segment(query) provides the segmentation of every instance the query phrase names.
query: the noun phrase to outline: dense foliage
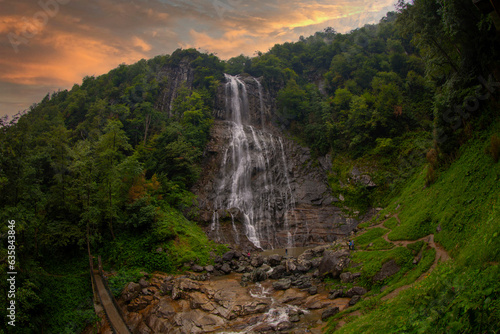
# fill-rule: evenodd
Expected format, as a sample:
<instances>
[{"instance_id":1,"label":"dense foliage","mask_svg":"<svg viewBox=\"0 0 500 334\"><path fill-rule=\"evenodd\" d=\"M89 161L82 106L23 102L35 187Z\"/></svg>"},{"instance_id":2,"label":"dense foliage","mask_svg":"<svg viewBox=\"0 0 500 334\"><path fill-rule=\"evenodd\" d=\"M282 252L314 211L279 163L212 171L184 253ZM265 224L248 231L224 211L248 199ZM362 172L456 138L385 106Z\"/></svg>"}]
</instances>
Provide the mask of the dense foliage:
<instances>
[{"instance_id":1,"label":"dense foliage","mask_svg":"<svg viewBox=\"0 0 500 334\"><path fill-rule=\"evenodd\" d=\"M350 212L362 213L373 204L391 204L393 213L397 202L388 200L388 190L396 190L390 196L416 196L429 205L440 203L433 210L408 203L406 225L388 221L384 226L392 230L390 237L413 240L431 232L439 224L450 233L436 239L469 265L472 252L467 237L480 239L491 233L490 241L495 247L498 239L493 227L498 218L498 204L494 200L477 212L448 210L449 201L417 191L423 187L438 186L441 192L451 192L452 172L444 170L463 152L459 147L475 136L477 141L466 165L481 161L493 169L500 153L500 139L489 127L497 117L491 103L498 95L493 82L498 71L498 33L490 17L480 13L469 0L416 0L409 4L400 2L398 13L391 12L379 22L342 35L331 28L295 42L277 45L255 57L237 56L226 61L189 49L119 67L100 77L88 77L70 90L53 93L12 120L3 119L0 126L0 221L16 220L18 310L16 332L77 332L94 320L85 247L104 256L106 269L117 272L111 282L115 293L141 270L174 271L188 261L210 262L210 252L223 250L208 241L201 229L188 219L196 217L195 197L189 190L201 174L201 160L213 119L215 95L224 72L261 77L264 88L277 99L273 122L297 141L310 147L317 156L330 153L334 163L329 180L335 196L342 196ZM453 309L453 329L478 332L489 318L472 323L463 317L464 312L474 318L479 309L498 321L498 288L488 290L499 270L482 268L492 256L495 262L499 256L483 251L477 267L459 276L460 266L443 269L438 273L446 281L456 276L464 287L473 279L479 290L464 289ZM380 237L386 230L379 228L358 239L361 249L373 243L373 256L359 259L373 264L363 272L368 278L382 262L392 257L407 265L412 250L393 247ZM415 310L411 324L383 328L382 332L413 330L423 325L445 330L446 316L425 313L425 299L412 304ZM164 72L187 65L194 73L192 85L179 88L168 113L162 108L163 94L171 88ZM498 183L498 174L489 174L485 186L467 198L457 195L456 206L482 200L483 192L496 194L490 183ZM373 190L352 181L349 173L354 165L368 169L378 187ZM449 298L447 290L436 277L425 289L442 308ZM431 251L417 270L404 269L415 278L430 265ZM0 258L6 259L6 225L2 223ZM6 260L1 261L2 295L6 295ZM408 187L403 184L416 171L423 172ZM1 315L5 316L6 300L0 299ZM481 226L469 225L475 219L486 222ZM380 310L397 314L400 308ZM488 138L477 139L488 128ZM466 305L469 295L476 305ZM489 298L488 304L479 302L482 297ZM494 159L486 161L484 151ZM384 318L375 313L371 319Z\"/></svg>"},{"instance_id":2,"label":"dense foliage","mask_svg":"<svg viewBox=\"0 0 500 334\"><path fill-rule=\"evenodd\" d=\"M125 266L152 270L172 271L187 261L196 260L209 261L208 253L215 247L195 224L186 220L179 210L190 216L195 199L188 189L199 177L201 156L209 134L215 89L222 73L222 64L216 57L191 50L179 50L170 56L161 56L129 66L122 65L109 73L96 78L88 77L69 91L63 91L48 95L26 113L18 116L9 122L4 118L0 132L0 185L1 221L16 220L16 231L19 304L16 331L30 333L35 328L44 328L52 332L77 332L86 321L93 321L89 291L88 263L74 260L86 254L87 242L92 253L104 253L107 264L121 268ZM196 73L192 89L181 89L173 103L170 117L158 109L159 95L167 83L160 70L177 66L184 61ZM65 290L75 297L87 316L70 323L43 322L46 316L63 317L66 310L76 309L74 304L58 307L59 299L50 298L48 289ZM48 273L67 272L65 265L70 262L77 262L75 275L84 277L77 287L71 287L71 281L51 279ZM161 254L155 254L159 246L166 250ZM2 270L2 279L5 283L6 270ZM6 234L2 234L2 245L6 240ZM8 251L2 247L2 258ZM78 293L75 288L87 293ZM110 243L113 250L107 250Z\"/></svg>"}]
</instances>

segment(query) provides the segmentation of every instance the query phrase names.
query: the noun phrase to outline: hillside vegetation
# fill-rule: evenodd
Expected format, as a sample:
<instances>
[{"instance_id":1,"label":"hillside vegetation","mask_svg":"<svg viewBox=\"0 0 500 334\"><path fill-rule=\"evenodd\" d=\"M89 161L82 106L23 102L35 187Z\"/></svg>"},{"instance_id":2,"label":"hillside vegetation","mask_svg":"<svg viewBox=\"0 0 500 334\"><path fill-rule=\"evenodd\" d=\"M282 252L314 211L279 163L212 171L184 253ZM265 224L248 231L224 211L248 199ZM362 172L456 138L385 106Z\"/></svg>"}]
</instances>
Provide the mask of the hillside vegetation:
<instances>
[{"instance_id":1,"label":"hillside vegetation","mask_svg":"<svg viewBox=\"0 0 500 334\"><path fill-rule=\"evenodd\" d=\"M106 271L112 272L112 288L117 294L126 282L136 279L140 271L177 272L188 262L209 263L226 248L209 241L196 222L196 197L189 191L201 173L201 161L210 133L217 90L225 73L258 76L268 94L276 98L272 124L301 144L311 148L315 156L330 155L334 166L328 177L334 196L345 199L339 204L348 214L363 214L369 207L386 207L376 219L364 226L379 225L358 236L354 260L364 263L362 279L372 290L370 297L349 310L361 313L340 330L347 332L484 332L499 324L500 315L498 274L499 238L499 176L500 132L498 106L499 35L490 16L483 14L468 0L445 1L416 0L411 4L399 3L397 12L390 12L379 22L342 35L330 27L312 36L279 45L252 58L242 55L225 61L193 49L181 50L130 65L122 65L102 76L85 78L71 89L53 93L11 120L3 119L0 125L0 219L16 221L18 312L15 333L73 333L96 321L88 272L87 244L93 254L102 254ZM169 84L164 71L188 65L194 72L192 88L181 86L168 114L159 103ZM380 298L399 287L411 284L432 266L436 251L420 238L432 235L452 259L387 303ZM392 258L402 266L402 273L383 283L373 283L372 276L381 265ZM6 295L7 224L0 225L1 288ZM377 186L369 188L349 178L353 166L369 174ZM414 255L422 250L422 259L416 267L411 264ZM6 316L6 300L0 299L1 316ZM334 329L341 312L332 322L328 330ZM400 240L413 241L405 246L397 245ZM0 333L8 330L2 322Z\"/></svg>"}]
</instances>

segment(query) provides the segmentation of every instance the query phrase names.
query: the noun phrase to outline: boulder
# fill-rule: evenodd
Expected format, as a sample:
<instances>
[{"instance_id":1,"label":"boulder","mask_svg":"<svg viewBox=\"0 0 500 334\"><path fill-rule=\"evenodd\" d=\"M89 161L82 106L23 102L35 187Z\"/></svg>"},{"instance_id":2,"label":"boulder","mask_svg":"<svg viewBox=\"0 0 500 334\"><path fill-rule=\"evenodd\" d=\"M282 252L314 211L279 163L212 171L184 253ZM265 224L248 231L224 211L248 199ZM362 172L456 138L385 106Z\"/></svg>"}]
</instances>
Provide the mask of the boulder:
<instances>
[{"instance_id":1,"label":"boulder","mask_svg":"<svg viewBox=\"0 0 500 334\"><path fill-rule=\"evenodd\" d=\"M274 279L278 279L284 276L286 269L283 265L279 265L274 268L273 268L272 272L269 273L269 278Z\"/></svg>"},{"instance_id":2,"label":"boulder","mask_svg":"<svg viewBox=\"0 0 500 334\"><path fill-rule=\"evenodd\" d=\"M326 321L329 317L333 316L339 312L340 311L339 307L333 306L329 306L331 307L326 308L322 313L321 317L322 321Z\"/></svg>"},{"instance_id":3,"label":"boulder","mask_svg":"<svg viewBox=\"0 0 500 334\"><path fill-rule=\"evenodd\" d=\"M325 251L324 255L318 268L320 276L331 275L335 278L339 276L342 272L348 265L350 261L349 256L349 251L345 250L339 251Z\"/></svg>"},{"instance_id":4,"label":"boulder","mask_svg":"<svg viewBox=\"0 0 500 334\"><path fill-rule=\"evenodd\" d=\"M126 302L128 302L134 299L140 294L141 290L141 285L133 282L130 282L125 288L122 293L122 299Z\"/></svg>"},{"instance_id":5,"label":"boulder","mask_svg":"<svg viewBox=\"0 0 500 334\"><path fill-rule=\"evenodd\" d=\"M353 281L353 277L351 273L349 272L344 273L340 274L340 279L342 283L352 283Z\"/></svg>"},{"instance_id":6,"label":"boulder","mask_svg":"<svg viewBox=\"0 0 500 334\"><path fill-rule=\"evenodd\" d=\"M287 278L283 278L285 279L281 279L276 282L273 282L273 288L276 290L286 290L290 288L291 286L291 280Z\"/></svg>"},{"instance_id":7,"label":"boulder","mask_svg":"<svg viewBox=\"0 0 500 334\"><path fill-rule=\"evenodd\" d=\"M346 296L346 297L350 298L356 295L363 295L367 293L367 291L365 288L357 286L355 286L347 291Z\"/></svg>"},{"instance_id":8,"label":"boulder","mask_svg":"<svg viewBox=\"0 0 500 334\"><path fill-rule=\"evenodd\" d=\"M143 278L141 278L138 283L140 283L138 284L142 287L140 288L145 288L150 286L150 283Z\"/></svg>"},{"instance_id":9,"label":"boulder","mask_svg":"<svg viewBox=\"0 0 500 334\"><path fill-rule=\"evenodd\" d=\"M264 262L262 256L258 255L256 256L254 256L251 260L251 265L256 268L262 266Z\"/></svg>"},{"instance_id":10,"label":"boulder","mask_svg":"<svg viewBox=\"0 0 500 334\"><path fill-rule=\"evenodd\" d=\"M311 265L312 268L316 268L319 267L320 264L322 260L322 258L318 258L320 257L316 258L315 258L310 261Z\"/></svg>"},{"instance_id":11,"label":"boulder","mask_svg":"<svg viewBox=\"0 0 500 334\"><path fill-rule=\"evenodd\" d=\"M235 257L236 253L235 251L231 250L227 252L223 255L222 260L225 262L230 262Z\"/></svg>"},{"instance_id":12,"label":"boulder","mask_svg":"<svg viewBox=\"0 0 500 334\"><path fill-rule=\"evenodd\" d=\"M328 297L330 299L334 299L343 297L344 293L345 292L341 289L337 289L332 291L331 291Z\"/></svg>"},{"instance_id":13,"label":"boulder","mask_svg":"<svg viewBox=\"0 0 500 334\"><path fill-rule=\"evenodd\" d=\"M394 259L391 259L391 260L383 264L381 269L378 273L377 272L373 278L373 282L381 281L393 275L399 271L400 269L399 264L398 266Z\"/></svg>"},{"instance_id":14,"label":"boulder","mask_svg":"<svg viewBox=\"0 0 500 334\"><path fill-rule=\"evenodd\" d=\"M255 269L250 275L250 280L253 282L258 282L266 280L268 277L268 275L266 271L262 269L258 268L260 269Z\"/></svg>"},{"instance_id":15,"label":"boulder","mask_svg":"<svg viewBox=\"0 0 500 334\"><path fill-rule=\"evenodd\" d=\"M352 297L348 304L351 306L355 305L360 299L361 301L361 297L360 295L356 295Z\"/></svg>"},{"instance_id":16,"label":"boulder","mask_svg":"<svg viewBox=\"0 0 500 334\"><path fill-rule=\"evenodd\" d=\"M228 263L224 263L221 268L220 270L226 274L229 274L231 271L231 269Z\"/></svg>"},{"instance_id":17,"label":"boulder","mask_svg":"<svg viewBox=\"0 0 500 334\"><path fill-rule=\"evenodd\" d=\"M205 269L203 267L197 264L193 265L191 269L195 272L201 272Z\"/></svg>"},{"instance_id":18,"label":"boulder","mask_svg":"<svg viewBox=\"0 0 500 334\"><path fill-rule=\"evenodd\" d=\"M207 265L205 268L205 269L208 273L212 273L214 270L214 266L212 265Z\"/></svg>"},{"instance_id":19,"label":"boulder","mask_svg":"<svg viewBox=\"0 0 500 334\"><path fill-rule=\"evenodd\" d=\"M269 255L268 262L271 266L275 266L280 265L282 258L282 256L278 254L274 254L270 256Z\"/></svg>"},{"instance_id":20,"label":"boulder","mask_svg":"<svg viewBox=\"0 0 500 334\"><path fill-rule=\"evenodd\" d=\"M127 310L130 312L136 312L145 308L149 305L150 305L153 300L154 296L141 296L141 297L134 300L129 304L127 306Z\"/></svg>"},{"instance_id":21,"label":"boulder","mask_svg":"<svg viewBox=\"0 0 500 334\"><path fill-rule=\"evenodd\" d=\"M308 293L311 295L314 295L318 293L318 288L316 286L312 286L308 289Z\"/></svg>"}]
</instances>

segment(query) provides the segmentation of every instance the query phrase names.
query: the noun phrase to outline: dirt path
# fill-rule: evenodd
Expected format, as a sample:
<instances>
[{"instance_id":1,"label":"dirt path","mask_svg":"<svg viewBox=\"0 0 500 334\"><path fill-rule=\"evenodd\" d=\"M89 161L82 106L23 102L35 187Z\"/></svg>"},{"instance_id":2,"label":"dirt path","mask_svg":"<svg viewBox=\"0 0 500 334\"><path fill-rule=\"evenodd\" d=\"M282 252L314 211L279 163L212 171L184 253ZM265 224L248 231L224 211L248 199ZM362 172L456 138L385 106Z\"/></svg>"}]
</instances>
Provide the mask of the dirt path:
<instances>
[{"instance_id":1,"label":"dirt path","mask_svg":"<svg viewBox=\"0 0 500 334\"><path fill-rule=\"evenodd\" d=\"M433 263L429 269L425 272L420 275L413 283L402 286L397 288L380 299L384 301L395 297L402 291L410 287L416 283L420 281L427 275L432 272L439 262L447 261L450 257L444 248L434 242L434 234L431 234L418 239L409 241L405 240L395 241L389 240L388 235L392 230L383 225L390 217L389 218L378 224L366 228L365 230L368 230L380 227L388 229L388 232L381 237L386 241L395 245L396 246L405 247L410 244L420 241L425 241L431 247L435 249L436 255ZM337 330L343 326L346 322L343 317L338 323L336 329ZM357 316L361 314L358 310L352 313L345 316L348 317ZM396 218L399 226L401 223L397 213L391 217ZM366 251L364 250L357 250L360 251Z\"/></svg>"},{"instance_id":2,"label":"dirt path","mask_svg":"<svg viewBox=\"0 0 500 334\"><path fill-rule=\"evenodd\" d=\"M103 307L106 313L108 319L112 328L114 328L117 334L130 334L130 332L112 301L112 300L105 288L104 283L101 277L98 272L94 271L94 276L96 284L96 288Z\"/></svg>"}]
</instances>

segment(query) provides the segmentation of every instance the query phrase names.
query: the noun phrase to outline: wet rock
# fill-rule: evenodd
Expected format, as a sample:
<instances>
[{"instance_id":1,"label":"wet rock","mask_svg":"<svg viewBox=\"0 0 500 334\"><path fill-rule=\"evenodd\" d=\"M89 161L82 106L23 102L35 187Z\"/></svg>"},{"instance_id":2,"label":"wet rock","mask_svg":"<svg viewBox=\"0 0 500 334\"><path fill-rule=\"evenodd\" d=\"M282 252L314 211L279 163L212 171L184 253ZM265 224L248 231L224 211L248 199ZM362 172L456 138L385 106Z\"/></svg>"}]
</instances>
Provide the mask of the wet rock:
<instances>
[{"instance_id":1,"label":"wet rock","mask_svg":"<svg viewBox=\"0 0 500 334\"><path fill-rule=\"evenodd\" d=\"M269 255L268 262L269 264L274 267L275 266L280 265L282 258L282 256L278 254L274 254L270 256Z\"/></svg>"},{"instance_id":2,"label":"wet rock","mask_svg":"<svg viewBox=\"0 0 500 334\"><path fill-rule=\"evenodd\" d=\"M307 297L303 305L305 308L310 309L320 309L325 307L331 304L331 301L326 298L326 297L322 295L317 294L312 296Z\"/></svg>"},{"instance_id":3,"label":"wet rock","mask_svg":"<svg viewBox=\"0 0 500 334\"><path fill-rule=\"evenodd\" d=\"M378 273L377 272L373 278L373 282L381 281L393 275L399 271L400 269L399 265L394 261L396 260L391 259L391 260L383 264L381 269Z\"/></svg>"},{"instance_id":4,"label":"wet rock","mask_svg":"<svg viewBox=\"0 0 500 334\"><path fill-rule=\"evenodd\" d=\"M307 296L307 292L301 291L295 288L290 288L285 291L281 297L279 297L280 302L287 304L291 304L296 305L302 304L305 300Z\"/></svg>"},{"instance_id":5,"label":"wet rock","mask_svg":"<svg viewBox=\"0 0 500 334\"><path fill-rule=\"evenodd\" d=\"M357 286L355 286L347 291L346 296L346 297L350 298L356 295L363 295L367 293L367 291L365 288Z\"/></svg>"},{"instance_id":6,"label":"wet rock","mask_svg":"<svg viewBox=\"0 0 500 334\"><path fill-rule=\"evenodd\" d=\"M218 328L224 324L224 320L218 316L212 314L208 314L200 310L190 310L192 311L183 312L179 313L174 316L174 321L175 325L182 328L182 333L200 333L209 332L213 331Z\"/></svg>"},{"instance_id":7,"label":"wet rock","mask_svg":"<svg viewBox=\"0 0 500 334\"><path fill-rule=\"evenodd\" d=\"M353 296L349 302L349 305L352 306L356 304L357 302L361 300L361 296L360 295L357 295Z\"/></svg>"},{"instance_id":8,"label":"wet rock","mask_svg":"<svg viewBox=\"0 0 500 334\"><path fill-rule=\"evenodd\" d=\"M289 321L286 321L279 323L277 327L276 326L276 330L280 331L287 330L293 328L293 324Z\"/></svg>"},{"instance_id":9,"label":"wet rock","mask_svg":"<svg viewBox=\"0 0 500 334\"><path fill-rule=\"evenodd\" d=\"M141 285L133 282L130 282L125 288L122 293L122 299L126 302L128 302L134 299L140 294L141 290Z\"/></svg>"},{"instance_id":10,"label":"wet rock","mask_svg":"<svg viewBox=\"0 0 500 334\"><path fill-rule=\"evenodd\" d=\"M318 268L320 276L328 275L329 274L336 278L342 273L343 269L347 267L350 261L349 256L349 251L345 250L339 251L325 251L321 262Z\"/></svg>"},{"instance_id":11,"label":"wet rock","mask_svg":"<svg viewBox=\"0 0 500 334\"><path fill-rule=\"evenodd\" d=\"M321 318L324 322L325 321L330 317L333 316L339 312L340 311L339 307L334 306L330 306L322 312Z\"/></svg>"},{"instance_id":12,"label":"wet rock","mask_svg":"<svg viewBox=\"0 0 500 334\"><path fill-rule=\"evenodd\" d=\"M276 290L285 290L290 288L291 286L291 280L287 278L280 279L280 280L276 282L273 282L273 288Z\"/></svg>"},{"instance_id":13,"label":"wet rock","mask_svg":"<svg viewBox=\"0 0 500 334\"><path fill-rule=\"evenodd\" d=\"M298 314L294 314L294 315L289 316L289 321L292 322L299 322L300 320L300 318Z\"/></svg>"},{"instance_id":14,"label":"wet rock","mask_svg":"<svg viewBox=\"0 0 500 334\"><path fill-rule=\"evenodd\" d=\"M349 272L344 273L340 274L340 279L342 283L352 283L353 281L353 277L351 273Z\"/></svg>"}]
</instances>

